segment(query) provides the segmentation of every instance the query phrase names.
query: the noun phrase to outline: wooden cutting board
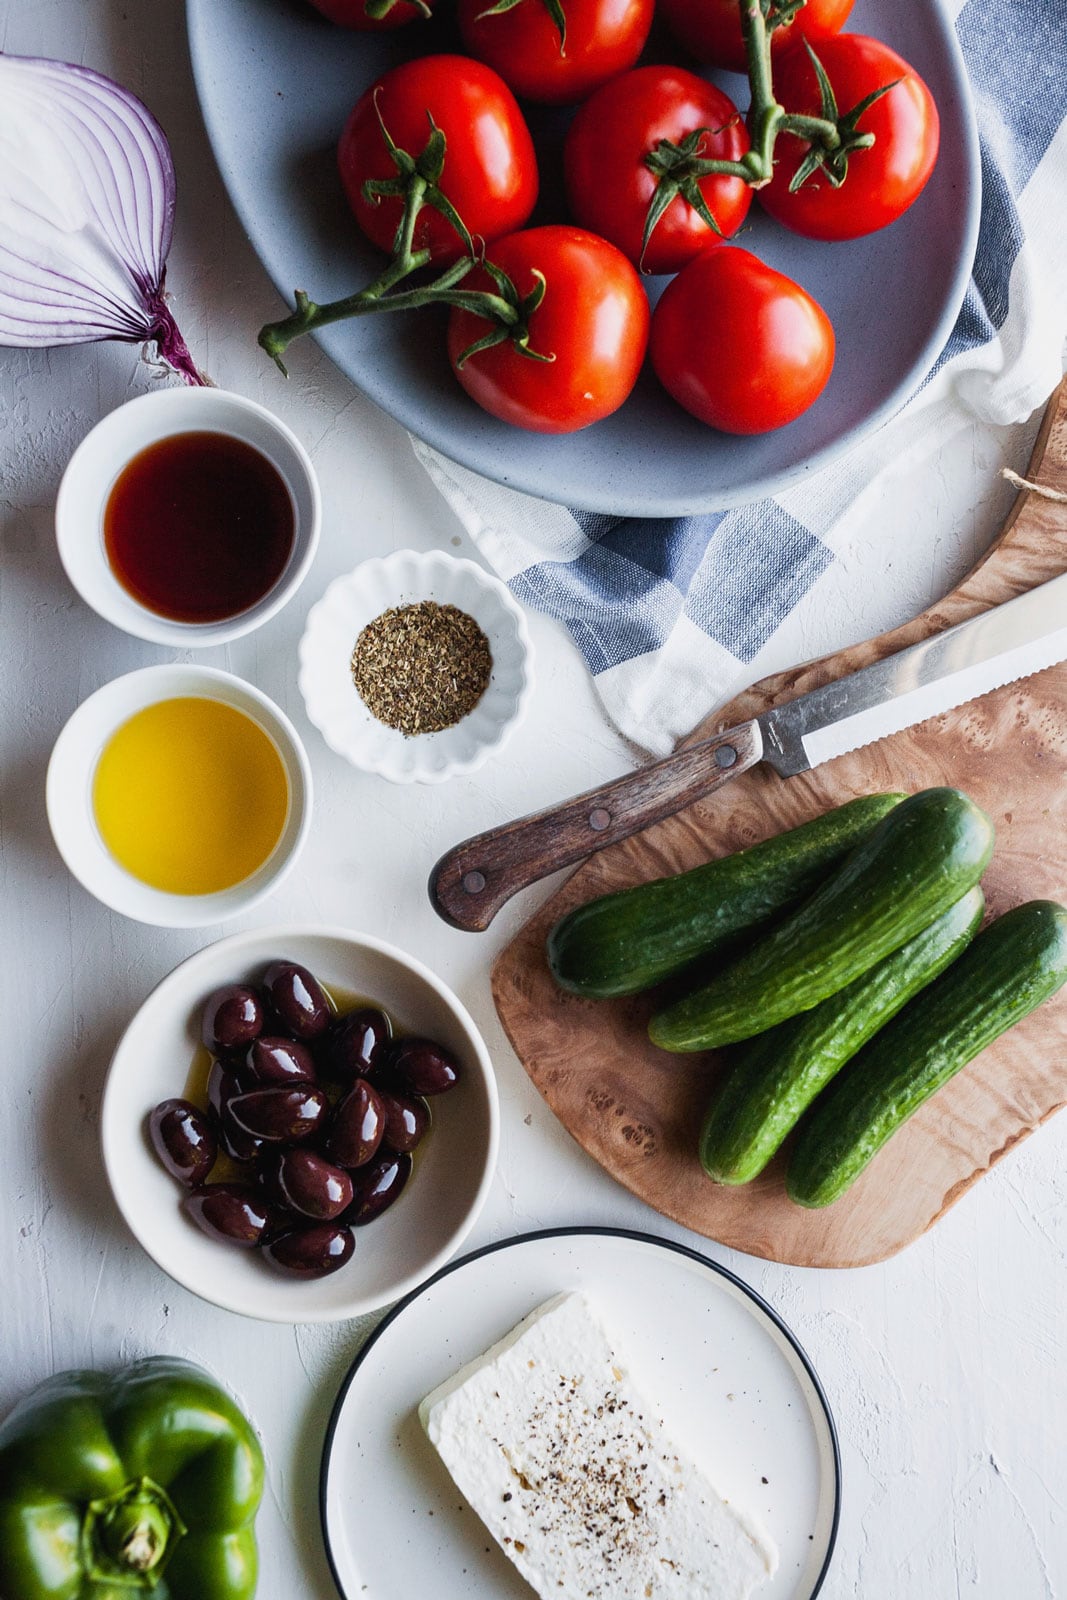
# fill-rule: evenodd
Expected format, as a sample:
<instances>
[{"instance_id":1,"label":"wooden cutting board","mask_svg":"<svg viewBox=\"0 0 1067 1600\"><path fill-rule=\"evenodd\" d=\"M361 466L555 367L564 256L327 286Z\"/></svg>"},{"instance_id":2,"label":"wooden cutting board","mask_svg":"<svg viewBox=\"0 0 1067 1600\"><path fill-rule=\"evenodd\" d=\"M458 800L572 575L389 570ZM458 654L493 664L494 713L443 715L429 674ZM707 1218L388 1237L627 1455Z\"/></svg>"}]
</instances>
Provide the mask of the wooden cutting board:
<instances>
[{"instance_id":1,"label":"wooden cutting board","mask_svg":"<svg viewBox=\"0 0 1067 1600\"><path fill-rule=\"evenodd\" d=\"M646 1039L647 997L598 1003L557 991L543 955L547 931L564 912L597 895L677 872L765 839L862 793L948 784L963 788L996 823L996 852L983 884L991 915L1032 897L1067 900L1067 663L785 782L762 765L671 818L590 858L532 918L494 964L492 990L505 1030L532 1080L569 1133L613 1176L661 1213L706 1236L751 1254L803 1266L852 1267L885 1259L925 1232L981 1175L1067 1101L1067 989L996 1043L925 1105L883 1149L849 1193L822 1212L799 1209L784 1194L782 1155L757 1182L742 1188L717 1187L704 1176L695 1153L696 1135L718 1066L714 1054L684 1059L660 1053ZM1067 506L1022 490L999 539L977 568L950 595L899 630L757 683L693 733L700 739L1000 603L1067 570ZM1067 493L1067 380L1050 403L1027 477Z\"/></svg>"}]
</instances>

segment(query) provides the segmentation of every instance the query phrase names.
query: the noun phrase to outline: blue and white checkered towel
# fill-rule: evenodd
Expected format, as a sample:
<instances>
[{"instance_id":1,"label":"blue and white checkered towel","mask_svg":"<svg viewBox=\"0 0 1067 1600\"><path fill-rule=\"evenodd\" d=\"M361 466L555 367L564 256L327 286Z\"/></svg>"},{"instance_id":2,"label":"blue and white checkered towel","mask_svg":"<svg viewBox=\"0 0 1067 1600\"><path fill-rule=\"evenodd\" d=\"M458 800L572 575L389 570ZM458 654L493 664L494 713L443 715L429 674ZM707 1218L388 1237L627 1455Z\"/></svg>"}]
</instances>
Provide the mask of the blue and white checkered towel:
<instances>
[{"instance_id":1,"label":"blue and white checkered towel","mask_svg":"<svg viewBox=\"0 0 1067 1600\"><path fill-rule=\"evenodd\" d=\"M653 753L664 753L732 690L754 676L750 664L787 618L796 622L854 543L866 512L903 460L912 473L962 431L1024 419L1049 395L1060 377L1067 313L1067 0L949 0L975 93L982 150L983 199L977 260L961 316L934 373L891 423L822 473L780 496L730 511L648 523L567 510L496 485L416 444L417 453L481 550L519 598L563 622L586 660L608 715L629 739ZM848 604L848 582L838 585L838 603Z\"/></svg>"}]
</instances>

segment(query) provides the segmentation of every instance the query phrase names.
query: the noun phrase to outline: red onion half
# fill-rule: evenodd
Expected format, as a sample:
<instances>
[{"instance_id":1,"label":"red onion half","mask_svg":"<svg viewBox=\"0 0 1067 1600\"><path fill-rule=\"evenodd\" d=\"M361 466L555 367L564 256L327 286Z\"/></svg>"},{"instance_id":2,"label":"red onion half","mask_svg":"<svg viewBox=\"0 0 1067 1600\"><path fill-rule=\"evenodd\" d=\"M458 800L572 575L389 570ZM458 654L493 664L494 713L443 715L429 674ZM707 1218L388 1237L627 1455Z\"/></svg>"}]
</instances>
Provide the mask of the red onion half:
<instances>
[{"instance_id":1,"label":"red onion half","mask_svg":"<svg viewBox=\"0 0 1067 1600\"><path fill-rule=\"evenodd\" d=\"M0 54L0 346L49 346L109 339L156 344L160 357L191 385L208 382L197 369L171 313L164 292L165 264L173 229L175 178L170 149L161 127L139 99L103 75L75 64Z\"/></svg>"}]
</instances>

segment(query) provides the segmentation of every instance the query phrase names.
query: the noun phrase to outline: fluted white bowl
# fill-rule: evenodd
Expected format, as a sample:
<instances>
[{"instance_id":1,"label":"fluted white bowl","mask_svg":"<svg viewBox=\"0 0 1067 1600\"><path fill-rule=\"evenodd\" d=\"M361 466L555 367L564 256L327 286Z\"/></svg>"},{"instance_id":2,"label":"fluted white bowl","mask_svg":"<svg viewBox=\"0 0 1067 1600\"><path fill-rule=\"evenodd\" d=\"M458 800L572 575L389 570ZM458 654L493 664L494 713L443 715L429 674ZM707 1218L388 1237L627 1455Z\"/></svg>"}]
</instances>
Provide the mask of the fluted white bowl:
<instances>
[{"instance_id":1,"label":"fluted white bowl","mask_svg":"<svg viewBox=\"0 0 1067 1600\"><path fill-rule=\"evenodd\" d=\"M322 733L329 746L357 767L396 782L436 783L476 769L501 749L524 715L532 688L531 647L523 613L503 583L474 563L439 552L422 553L406 550L364 562L352 572L334 582L309 614L300 649L299 684L310 720ZM351 657L361 630L386 610L427 600L454 606L474 619L487 637L493 662L489 684L475 708L452 728L408 737L375 719L356 690L351 674Z\"/></svg>"}]
</instances>

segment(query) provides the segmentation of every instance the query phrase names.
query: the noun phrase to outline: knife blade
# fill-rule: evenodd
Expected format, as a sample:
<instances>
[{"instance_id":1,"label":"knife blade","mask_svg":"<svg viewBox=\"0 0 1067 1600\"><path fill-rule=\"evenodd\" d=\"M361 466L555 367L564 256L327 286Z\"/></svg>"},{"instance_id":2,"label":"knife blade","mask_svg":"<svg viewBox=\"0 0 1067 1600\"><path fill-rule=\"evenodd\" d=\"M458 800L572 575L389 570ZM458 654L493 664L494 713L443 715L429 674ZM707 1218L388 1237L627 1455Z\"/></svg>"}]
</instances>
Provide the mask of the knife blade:
<instances>
[{"instance_id":1,"label":"knife blade","mask_svg":"<svg viewBox=\"0 0 1067 1600\"><path fill-rule=\"evenodd\" d=\"M434 867L429 883L430 901L443 920L468 931L483 931L511 896L528 885L669 816L763 760L785 779L945 712L1014 681L1067 659L1067 577L1066 573L1003 604L639 770L560 805L475 836L446 853Z\"/></svg>"},{"instance_id":2,"label":"knife blade","mask_svg":"<svg viewBox=\"0 0 1067 1600\"><path fill-rule=\"evenodd\" d=\"M1066 573L1010 601L776 708L758 718L764 742L764 759L782 776L791 776L945 712L1003 686L1067 659L1067 577Z\"/></svg>"}]
</instances>

